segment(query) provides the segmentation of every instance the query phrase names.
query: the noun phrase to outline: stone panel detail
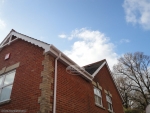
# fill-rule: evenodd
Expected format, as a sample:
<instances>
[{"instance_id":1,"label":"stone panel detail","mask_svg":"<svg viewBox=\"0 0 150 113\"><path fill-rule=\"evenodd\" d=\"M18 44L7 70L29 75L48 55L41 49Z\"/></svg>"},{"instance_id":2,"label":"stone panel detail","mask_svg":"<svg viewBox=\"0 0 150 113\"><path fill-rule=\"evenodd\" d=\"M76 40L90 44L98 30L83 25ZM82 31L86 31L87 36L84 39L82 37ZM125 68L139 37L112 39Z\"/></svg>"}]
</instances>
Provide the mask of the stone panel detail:
<instances>
[{"instance_id":1,"label":"stone panel detail","mask_svg":"<svg viewBox=\"0 0 150 113\"><path fill-rule=\"evenodd\" d=\"M17 63L6 68L7 67L3 67L0 71L0 74L2 74L12 70L18 68L20 64L20 62Z\"/></svg>"},{"instance_id":2,"label":"stone panel detail","mask_svg":"<svg viewBox=\"0 0 150 113\"><path fill-rule=\"evenodd\" d=\"M38 103L40 104L40 111L37 113L50 113L52 110L52 103L50 102L54 101L50 99L52 99L51 97L53 93L53 90L51 89L53 82L54 70L53 61L54 63L54 58L51 56L47 54L45 54L45 58L43 62L42 60L42 64L44 67L43 71L41 72L42 82L39 86L39 89L41 89L41 95L38 99Z\"/></svg>"}]
</instances>

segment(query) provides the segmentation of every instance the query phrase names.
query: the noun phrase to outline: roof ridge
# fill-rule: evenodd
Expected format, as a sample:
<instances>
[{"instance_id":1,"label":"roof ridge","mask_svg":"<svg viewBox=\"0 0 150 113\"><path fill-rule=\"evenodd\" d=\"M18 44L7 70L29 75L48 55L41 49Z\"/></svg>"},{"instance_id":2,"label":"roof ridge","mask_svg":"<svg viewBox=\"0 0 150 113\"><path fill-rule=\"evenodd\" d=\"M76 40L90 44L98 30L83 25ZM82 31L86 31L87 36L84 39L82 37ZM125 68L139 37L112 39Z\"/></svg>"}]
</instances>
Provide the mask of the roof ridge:
<instances>
[{"instance_id":1,"label":"roof ridge","mask_svg":"<svg viewBox=\"0 0 150 113\"><path fill-rule=\"evenodd\" d=\"M10 31L13 31L20 34L25 36L36 40L49 45L50 44L43 41L37 39L29 36L21 33L13 29Z\"/></svg>"},{"instance_id":2,"label":"roof ridge","mask_svg":"<svg viewBox=\"0 0 150 113\"><path fill-rule=\"evenodd\" d=\"M84 67L96 64L96 63L100 63L101 62L106 61L106 59L104 59L90 64L88 64L84 66L81 67Z\"/></svg>"}]
</instances>

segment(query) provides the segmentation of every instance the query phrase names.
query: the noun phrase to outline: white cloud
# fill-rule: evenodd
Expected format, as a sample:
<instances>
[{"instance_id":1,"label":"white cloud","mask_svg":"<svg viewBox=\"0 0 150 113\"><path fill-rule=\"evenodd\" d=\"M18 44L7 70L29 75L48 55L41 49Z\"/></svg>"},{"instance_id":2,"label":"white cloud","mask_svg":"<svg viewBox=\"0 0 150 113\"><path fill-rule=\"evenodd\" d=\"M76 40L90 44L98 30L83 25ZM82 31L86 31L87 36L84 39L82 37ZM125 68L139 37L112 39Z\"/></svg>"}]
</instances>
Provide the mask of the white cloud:
<instances>
[{"instance_id":1,"label":"white cloud","mask_svg":"<svg viewBox=\"0 0 150 113\"><path fill-rule=\"evenodd\" d=\"M126 21L134 24L139 24L145 29L150 29L150 0L124 0L124 4L123 5L126 15Z\"/></svg>"},{"instance_id":2,"label":"white cloud","mask_svg":"<svg viewBox=\"0 0 150 113\"><path fill-rule=\"evenodd\" d=\"M0 29L4 29L6 27L6 23L1 19L0 20Z\"/></svg>"},{"instance_id":3,"label":"white cloud","mask_svg":"<svg viewBox=\"0 0 150 113\"><path fill-rule=\"evenodd\" d=\"M131 41L128 39L122 39L121 38L120 43L129 43Z\"/></svg>"},{"instance_id":4,"label":"white cloud","mask_svg":"<svg viewBox=\"0 0 150 113\"><path fill-rule=\"evenodd\" d=\"M0 44L1 42L5 37L6 35L6 32L8 32L6 28L6 24L1 18L0 21Z\"/></svg>"},{"instance_id":5,"label":"white cloud","mask_svg":"<svg viewBox=\"0 0 150 113\"><path fill-rule=\"evenodd\" d=\"M57 36L60 38L64 38L68 37L64 34L62 34Z\"/></svg>"},{"instance_id":6,"label":"white cloud","mask_svg":"<svg viewBox=\"0 0 150 113\"><path fill-rule=\"evenodd\" d=\"M85 28L81 28L83 29L77 29L73 31L69 37L67 37L69 40L74 38L79 39L73 43L71 50L67 50L63 52L78 64L81 66L98 61L103 60L101 59L105 59L107 60L110 67L112 68L112 67L117 61L117 56L118 56L114 51L114 44L109 42L109 38L104 35L106 34L104 34L99 31L95 31L89 30Z\"/></svg>"}]
</instances>

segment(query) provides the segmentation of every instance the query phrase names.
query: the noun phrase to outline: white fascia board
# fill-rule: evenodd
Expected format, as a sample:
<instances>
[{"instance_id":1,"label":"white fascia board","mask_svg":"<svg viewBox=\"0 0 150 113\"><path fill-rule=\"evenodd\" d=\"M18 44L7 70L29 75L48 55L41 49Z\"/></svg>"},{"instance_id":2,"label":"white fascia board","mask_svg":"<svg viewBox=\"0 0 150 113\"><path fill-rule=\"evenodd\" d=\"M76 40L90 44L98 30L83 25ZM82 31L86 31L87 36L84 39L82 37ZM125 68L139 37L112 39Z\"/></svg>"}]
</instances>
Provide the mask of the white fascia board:
<instances>
[{"instance_id":1,"label":"white fascia board","mask_svg":"<svg viewBox=\"0 0 150 113\"><path fill-rule=\"evenodd\" d=\"M7 45L8 45L14 41L12 41L4 45L5 41L11 36L13 35L17 37L17 39L21 39L31 43L38 46L43 48L45 51L46 52L48 52L50 48L50 44L47 44L43 42L32 38L19 33L14 31L11 31L4 40L4 42L3 40L0 46L0 48L2 48Z\"/></svg>"},{"instance_id":2,"label":"white fascia board","mask_svg":"<svg viewBox=\"0 0 150 113\"><path fill-rule=\"evenodd\" d=\"M16 37L31 43L38 46L43 48L45 51L45 52L49 51L50 47L50 44L47 44L38 40L31 38L27 36L21 34L13 31L11 34L12 35L16 36Z\"/></svg>"},{"instance_id":3,"label":"white fascia board","mask_svg":"<svg viewBox=\"0 0 150 113\"><path fill-rule=\"evenodd\" d=\"M113 80L115 84L115 86L116 86L122 100L124 103L124 100L120 92L116 82L114 78L110 69L107 62L106 61L106 65L108 69Z\"/></svg>"},{"instance_id":4,"label":"white fascia board","mask_svg":"<svg viewBox=\"0 0 150 113\"><path fill-rule=\"evenodd\" d=\"M63 53L54 46L52 44L50 47L50 53L51 51L53 55L54 54L56 56L60 55L58 54L61 53L61 55L60 59L66 63L66 64L71 65L76 65L74 68L80 73L81 73L82 76L83 74L83 77L91 81L92 81L93 77L94 76L90 75L87 71L82 71L80 70L80 66L78 65L73 61L69 58Z\"/></svg>"},{"instance_id":5,"label":"white fascia board","mask_svg":"<svg viewBox=\"0 0 150 113\"><path fill-rule=\"evenodd\" d=\"M13 30L12 30L2 42L0 46L1 46L0 48L4 48L3 47L8 45L8 44L4 45L3 45L8 38L13 35L17 37L17 39L21 39L31 43L38 46L43 48L45 50L45 54L47 52L52 52L52 54L55 54L53 55L58 56L60 52L62 54L61 58L59 58L69 65L74 65L78 66L76 68L76 70L84 76L84 78L86 78L91 81L92 81L93 78L91 74L90 74L86 71L83 72L79 70L80 66L79 66L73 61L64 54L54 46L50 44L45 43L41 41L35 39L22 34L17 32ZM10 44L10 43L14 41L11 41L9 44Z\"/></svg>"},{"instance_id":6,"label":"white fascia board","mask_svg":"<svg viewBox=\"0 0 150 113\"><path fill-rule=\"evenodd\" d=\"M84 78L88 80L92 81L93 78L91 78L85 74L84 71L82 71L80 69L78 69L78 67L74 66L73 68L79 72L81 75L83 75ZM64 58L62 57L59 58L68 64L68 65L74 65L74 64L72 64ZM76 65L76 64L75 64Z\"/></svg>"},{"instance_id":7,"label":"white fascia board","mask_svg":"<svg viewBox=\"0 0 150 113\"><path fill-rule=\"evenodd\" d=\"M8 44L5 44L4 46L5 41L11 36L12 30L1 43L0 45L0 49L1 48L6 45Z\"/></svg>"},{"instance_id":8,"label":"white fascia board","mask_svg":"<svg viewBox=\"0 0 150 113\"><path fill-rule=\"evenodd\" d=\"M103 64L99 66L99 68L92 74L93 78L101 69L106 63L106 62L107 61L103 62Z\"/></svg>"},{"instance_id":9,"label":"white fascia board","mask_svg":"<svg viewBox=\"0 0 150 113\"><path fill-rule=\"evenodd\" d=\"M19 38L14 39L14 40L10 42L0 46L0 50L1 49L6 46L9 45L10 45L10 43L14 42Z\"/></svg>"}]
</instances>

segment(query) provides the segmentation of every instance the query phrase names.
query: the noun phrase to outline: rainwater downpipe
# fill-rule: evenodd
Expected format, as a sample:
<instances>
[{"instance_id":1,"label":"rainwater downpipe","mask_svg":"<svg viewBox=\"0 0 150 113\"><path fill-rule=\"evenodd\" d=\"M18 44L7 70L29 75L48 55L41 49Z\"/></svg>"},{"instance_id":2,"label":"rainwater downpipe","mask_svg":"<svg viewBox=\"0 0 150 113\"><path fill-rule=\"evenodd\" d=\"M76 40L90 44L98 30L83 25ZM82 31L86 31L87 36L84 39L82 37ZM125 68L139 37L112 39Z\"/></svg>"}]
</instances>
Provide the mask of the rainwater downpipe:
<instances>
[{"instance_id":1,"label":"rainwater downpipe","mask_svg":"<svg viewBox=\"0 0 150 113\"><path fill-rule=\"evenodd\" d=\"M54 85L54 94L53 107L53 113L56 113L56 96L57 92L56 94L57 88L57 60L61 57L61 53L60 52L58 56L55 60L55 72Z\"/></svg>"}]
</instances>

